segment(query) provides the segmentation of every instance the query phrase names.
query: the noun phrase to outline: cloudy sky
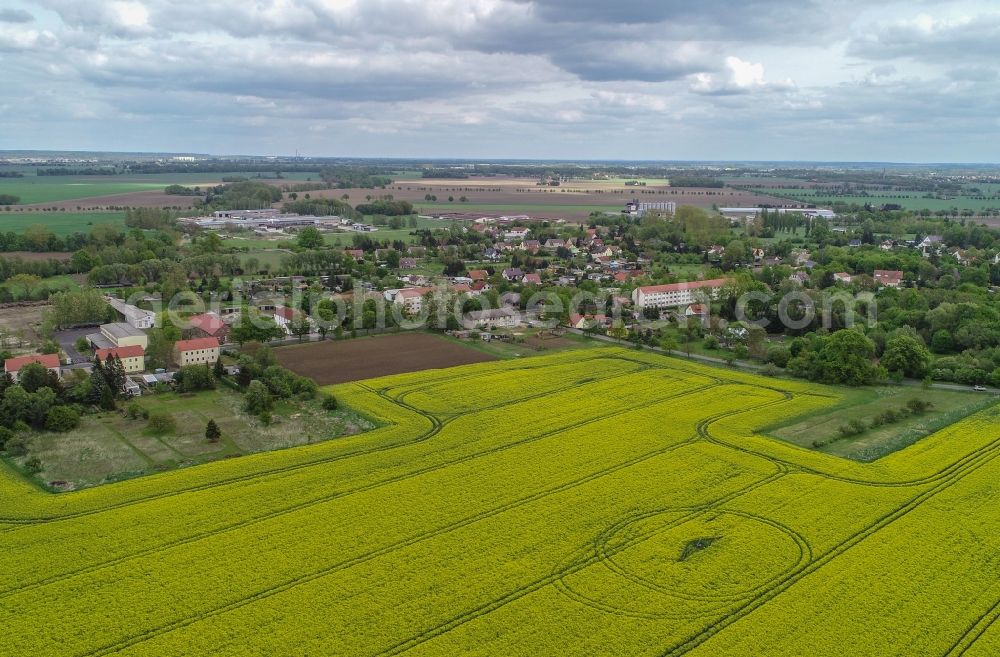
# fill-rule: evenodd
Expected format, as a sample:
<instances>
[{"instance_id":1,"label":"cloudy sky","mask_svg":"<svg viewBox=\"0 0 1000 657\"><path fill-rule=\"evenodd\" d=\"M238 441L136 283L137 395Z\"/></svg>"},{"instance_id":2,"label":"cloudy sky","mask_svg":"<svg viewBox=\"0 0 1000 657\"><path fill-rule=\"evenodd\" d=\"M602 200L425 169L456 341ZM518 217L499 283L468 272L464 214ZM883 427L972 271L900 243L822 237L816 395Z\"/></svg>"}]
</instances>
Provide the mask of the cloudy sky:
<instances>
[{"instance_id":1,"label":"cloudy sky","mask_svg":"<svg viewBox=\"0 0 1000 657\"><path fill-rule=\"evenodd\" d=\"M171 0L0 0L0 149L106 150L412 157L823 160L943 162L1000 162L1000 2L815 0Z\"/></svg>"}]
</instances>

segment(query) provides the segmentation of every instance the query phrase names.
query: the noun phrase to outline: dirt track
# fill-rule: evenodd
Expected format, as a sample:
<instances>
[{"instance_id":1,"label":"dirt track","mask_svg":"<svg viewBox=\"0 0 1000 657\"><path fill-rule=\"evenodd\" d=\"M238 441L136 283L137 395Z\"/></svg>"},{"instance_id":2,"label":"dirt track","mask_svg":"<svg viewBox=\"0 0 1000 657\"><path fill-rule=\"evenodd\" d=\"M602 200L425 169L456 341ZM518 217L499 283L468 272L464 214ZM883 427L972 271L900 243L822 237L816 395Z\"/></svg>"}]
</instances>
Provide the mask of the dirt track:
<instances>
[{"instance_id":1,"label":"dirt track","mask_svg":"<svg viewBox=\"0 0 1000 657\"><path fill-rule=\"evenodd\" d=\"M317 342L278 348L274 351L281 365L322 385L335 384L393 374L491 361L496 359L487 354L428 333L411 332L358 339Z\"/></svg>"}]
</instances>

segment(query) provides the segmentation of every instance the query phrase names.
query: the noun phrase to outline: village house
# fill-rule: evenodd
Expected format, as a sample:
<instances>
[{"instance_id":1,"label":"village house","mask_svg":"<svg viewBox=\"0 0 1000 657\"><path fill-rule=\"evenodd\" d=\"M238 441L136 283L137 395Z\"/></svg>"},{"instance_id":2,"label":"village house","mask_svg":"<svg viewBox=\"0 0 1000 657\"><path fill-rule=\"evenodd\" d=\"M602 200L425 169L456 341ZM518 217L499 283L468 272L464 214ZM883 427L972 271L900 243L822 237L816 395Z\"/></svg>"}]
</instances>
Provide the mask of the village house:
<instances>
[{"instance_id":1,"label":"village house","mask_svg":"<svg viewBox=\"0 0 1000 657\"><path fill-rule=\"evenodd\" d=\"M41 355L28 355L11 358L4 361L4 368L5 374L10 376L12 380L16 383L21 369L30 364L39 364L59 376L61 365L58 354L43 354Z\"/></svg>"},{"instance_id":2,"label":"village house","mask_svg":"<svg viewBox=\"0 0 1000 657\"><path fill-rule=\"evenodd\" d=\"M174 350L174 359L177 365L181 367L198 364L213 365L219 360L221 351L219 341L214 338L197 338L190 340L182 340L175 343Z\"/></svg>"},{"instance_id":3,"label":"village house","mask_svg":"<svg viewBox=\"0 0 1000 657\"><path fill-rule=\"evenodd\" d=\"M883 270L875 270L873 277L875 281L878 285L896 288L900 287L903 277L903 271Z\"/></svg>"},{"instance_id":4,"label":"village house","mask_svg":"<svg viewBox=\"0 0 1000 657\"><path fill-rule=\"evenodd\" d=\"M476 328L483 328L489 330L494 330L498 328L512 328L517 326L520 322L519 312L516 309L509 307L495 309L475 311L468 313L463 319L463 323L467 329Z\"/></svg>"},{"instance_id":5,"label":"village house","mask_svg":"<svg viewBox=\"0 0 1000 657\"><path fill-rule=\"evenodd\" d=\"M502 275L505 280L512 282L517 281L523 278L524 272L519 268L508 268L503 270Z\"/></svg>"},{"instance_id":6,"label":"village house","mask_svg":"<svg viewBox=\"0 0 1000 657\"><path fill-rule=\"evenodd\" d=\"M219 340L220 344L225 344L228 340L228 336L230 331L230 327L220 316L213 312L209 312L187 318L191 326L187 332L189 338L208 337L213 337Z\"/></svg>"},{"instance_id":7,"label":"village house","mask_svg":"<svg viewBox=\"0 0 1000 657\"><path fill-rule=\"evenodd\" d=\"M833 274L833 278L836 283L850 284L852 280L852 276L848 273L844 272L838 272Z\"/></svg>"},{"instance_id":8,"label":"village house","mask_svg":"<svg viewBox=\"0 0 1000 657\"><path fill-rule=\"evenodd\" d=\"M523 276L521 280L522 284L527 285L541 285L541 280L540 275L536 273L530 273Z\"/></svg>"},{"instance_id":9,"label":"village house","mask_svg":"<svg viewBox=\"0 0 1000 657\"><path fill-rule=\"evenodd\" d=\"M300 314L295 309L284 306L276 306L273 312L273 318L278 327L282 328L287 334L291 334L291 325Z\"/></svg>"},{"instance_id":10,"label":"village house","mask_svg":"<svg viewBox=\"0 0 1000 657\"><path fill-rule=\"evenodd\" d=\"M114 357L120 361L126 373L137 373L145 370L144 349L137 345L133 345L106 349L97 349L95 352L95 359L100 362L104 362L109 358Z\"/></svg>"}]
</instances>

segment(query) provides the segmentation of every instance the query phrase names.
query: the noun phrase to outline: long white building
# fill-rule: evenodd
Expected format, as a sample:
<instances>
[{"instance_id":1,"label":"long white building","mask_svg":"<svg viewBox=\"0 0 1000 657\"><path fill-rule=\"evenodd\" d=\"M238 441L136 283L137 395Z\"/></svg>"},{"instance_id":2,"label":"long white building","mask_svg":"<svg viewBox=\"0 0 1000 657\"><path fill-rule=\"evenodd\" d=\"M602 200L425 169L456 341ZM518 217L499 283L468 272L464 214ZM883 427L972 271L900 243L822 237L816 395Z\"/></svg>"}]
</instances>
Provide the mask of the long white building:
<instances>
[{"instance_id":1,"label":"long white building","mask_svg":"<svg viewBox=\"0 0 1000 657\"><path fill-rule=\"evenodd\" d=\"M663 211L673 215L676 211L676 203L672 201L642 202L634 200L627 203L625 211L628 215L633 216L642 217L647 211L654 210Z\"/></svg>"},{"instance_id":2,"label":"long white building","mask_svg":"<svg viewBox=\"0 0 1000 657\"><path fill-rule=\"evenodd\" d=\"M716 279L640 287L635 289L632 294L632 300L635 305L640 308L650 307L659 308L688 305L702 300L698 296L698 291L706 291L713 299L717 297L720 288L726 283L728 279L720 278Z\"/></svg>"}]
</instances>

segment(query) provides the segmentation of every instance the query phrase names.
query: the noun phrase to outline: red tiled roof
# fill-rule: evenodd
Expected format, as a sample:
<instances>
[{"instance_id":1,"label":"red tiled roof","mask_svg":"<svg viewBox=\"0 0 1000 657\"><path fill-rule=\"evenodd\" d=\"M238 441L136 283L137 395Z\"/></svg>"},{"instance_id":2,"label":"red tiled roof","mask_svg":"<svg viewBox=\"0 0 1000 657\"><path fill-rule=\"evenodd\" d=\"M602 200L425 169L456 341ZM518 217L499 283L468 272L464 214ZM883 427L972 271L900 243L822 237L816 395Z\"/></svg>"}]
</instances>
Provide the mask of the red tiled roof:
<instances>
[{"instance_id":1,"label":"red tiled roof","mask_svg":"<svg viewBox=\"0 0 1000 657\"><path fill-rule=\"evenodd\" d=\"M193 327L197 328L210 335L214 335L226 325L219 316L213 313L206 313L190 317L189 320Z\"/></svg>"},{"instance_id":2,"label":"red tiled roof","mask_svg":"<svg viewBox=\"0 0 1000 657\"><path fill-rule=\"evenodd\" d=\"M175 343L175 348L180 352L217 348L221 347L218 339L210 336L205 338L199 338L188 340L182 340Z\"/></svg>"},{"instance_id":3,"label":"red tiled roof","mask_svg":"<svg viewBox=\"0 0 1000 657\"><path fill-rule=\"evenodd\" d=\"M57 368L61 365L58 354L44 354L42 355L30 355L17 357L5 360L5 372L13 374L17 372L23 367L29 364L36 363L40 364L49 369Z\"/></svg>"},{"instance_id":4,"label":"red tiled roof","mask_svg":"<svg viewBox=\"0 0 1000 657\"><path fill-rule=\"evenodd\" d=\"M655 293L674 292L691 289L698 289L704 287L720 287L727 283L727 279L721 278L701 281L695 281L662 285L646 286L636 288L646 294Z\"/></svg>"},{"instance_id":5,"label":"red tiled roof","mask_svg":"<svg viewBox=\"0 0 1000 657\"><path fill-rule=\"evenodd\" d=\"M282 318L288 321L292 321L296 316L296 311L291 308L283 306L277 306L274 311L274 315Z\"/></svg>"},{"instance_id":6,"label":"red tiled roof","mask_svg":"<svg viewBox=\"0 0 1000 657\"><path fill-rule=\"evenodd\" d=\"M138 345L121 346L114 348L96 349L95 354L97 359L102 361L107 360L110 356L114 356L119 359L124 358L138 357L144 355L144 349Z\"/></svg>"},{"instance_id":7,"label":"red tiled roof","mask_svg":"<svg viewBox=\"0 0 1000 657\"><path fill-rule=\"evenodd\" d=\"M903 271L887 270L874 270L874 278L880 282L891 281L900 282L903 277Z\"/></svg>"}]
</instances>

